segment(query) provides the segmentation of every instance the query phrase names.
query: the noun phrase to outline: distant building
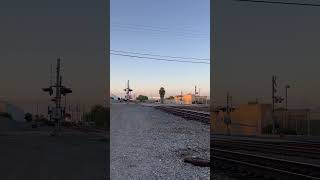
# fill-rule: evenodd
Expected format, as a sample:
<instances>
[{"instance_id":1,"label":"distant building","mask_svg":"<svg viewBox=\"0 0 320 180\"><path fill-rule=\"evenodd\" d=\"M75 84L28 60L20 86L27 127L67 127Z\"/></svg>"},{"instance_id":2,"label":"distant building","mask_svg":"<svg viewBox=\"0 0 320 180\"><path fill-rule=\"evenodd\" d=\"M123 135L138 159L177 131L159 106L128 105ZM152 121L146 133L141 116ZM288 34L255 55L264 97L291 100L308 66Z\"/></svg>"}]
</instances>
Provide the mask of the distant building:
<instances>
[{"instance_id":1,"label":"distant building","mask_svg":"<svg viewBox=\"0 0 320 180\"><path fill-rule=\"evenodd\" d=\"M4 113L8 113L12 116L13 120L18 121L25 121L24 118L24 111L20 108L12 104L11 104L6 101L0 100L0 112Z\"/></svg>"},{"instance_id":2,"label":"distant building","mask_svg":"<svg viewBox=\"0 0 320 180\"><path fill-rule=\"evenodd\" d=\"M160 97L153 97L149 96L147 101L146 102L152 103L156 103L160 102Z\"/></svg>"},{"instance_id":3,"label":"distant building","mask_svg":"<svg viewBox=\"0 0 320 180\"><path fill-rule=\"evenodd\" d=\"M147 97L151 100L160 100L160 97Z\"/></svg>"},{"instance_id":4,"label":"distant building","mask_svg":"<svg viewBox=\"0 0 320 180\"><path fill-rule=\"evenodd\" d=\"M181 95L176 95L178 96L174 96L174 100L176 104L184 104L183 101L183 96Z\"/></svg>"},{"instance_id":5,"label":"distant building","mask_svg":"<svg viewBox=\"0 0 320 180\"><path fill-rule=\"evenodd\" d=\"M262 104L250 102L251 103L240 105L232 110L229 115L231 120L229 124L224 121L228 115L228 114L224 108L217 109L211 116L211 122L213 125L212 131L216 134L227 134L229 129L231 135L245 135L252 136L250 135L258 136L264 134L269 133L272 128L273 123L272 112L272 104ZM295 132L298 134L303 134L305 135L311 132L312 134L312 124L310 124L310 109L290 109L286 110L283 108L276 108L274 114L274 119L277 129L281 131L291 132Z\"/></svg>"},{"instance_id":6,"label":"distant building","mask_svg":"<svg viewBox=\"0 0 320 180\"><path fill-rule=\"evenodd\" d=\"M286 112L286 109L282 108L280 108L275 110L275 114L278 126L281 128L297 132L299 134L308 134L308 132L310 129L310 123L309 125L308 125L310 118L310 109L288 109Z\"/></svg>"},{"instance_id":7,"label":"distant building","mask_svg":"<svg viewBox=\"0 0 320 180\"><path fill-rule=\"evenodd\" d=\"M225 122L225 118L229 115L223 108L221 110L217 110L212 117L213 131L216 134L225 134L229 131L231 135L261 135L264 127L268 124L272 122L271 105L269 104L243 104L236 108L229 114L230 120L229 124Z\"/></svg>"},{"instance_id":8,"label":"distant building","mask_svg":"<svg viewBox=\"0 0 320 180\"><path fill-rule=\"evenodd\" d=\"M178 104L206 104L208 100L207 101L207 96L196 96L193 94L189 93L189 94L182 95L178 95L174 97L175 103Z\"/></svg>"}]
</instances>

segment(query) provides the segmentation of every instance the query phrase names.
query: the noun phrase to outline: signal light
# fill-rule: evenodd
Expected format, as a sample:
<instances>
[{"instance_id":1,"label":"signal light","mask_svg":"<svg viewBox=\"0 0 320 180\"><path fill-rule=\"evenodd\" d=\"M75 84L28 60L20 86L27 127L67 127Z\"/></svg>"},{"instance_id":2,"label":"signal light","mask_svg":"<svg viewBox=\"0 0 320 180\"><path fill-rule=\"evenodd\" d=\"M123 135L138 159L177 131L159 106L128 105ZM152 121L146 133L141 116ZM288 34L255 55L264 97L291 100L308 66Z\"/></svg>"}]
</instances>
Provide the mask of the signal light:
<instances>
[{"instance_id":1,"label":"signal light","mask_svg":"<svg viewBox=\"0 0 320 180\"><path fill-rule=\"evenodd\" d=\"M61 94L65 96L67 94L72 93L72 90L70 88L62 87L61 90Z\"/></svg>"},{"instance_id":2,"label":"signal light","mask_svg":"<svg viewBox=\"0 0 320 180\"><path fill-rule=\"evenodd\" d=\"M53 91L52 87L48 87L50 88L43 88L41 89L45 92L49 92L50 97L53 93Z\"/></svg>"}]
</instances>

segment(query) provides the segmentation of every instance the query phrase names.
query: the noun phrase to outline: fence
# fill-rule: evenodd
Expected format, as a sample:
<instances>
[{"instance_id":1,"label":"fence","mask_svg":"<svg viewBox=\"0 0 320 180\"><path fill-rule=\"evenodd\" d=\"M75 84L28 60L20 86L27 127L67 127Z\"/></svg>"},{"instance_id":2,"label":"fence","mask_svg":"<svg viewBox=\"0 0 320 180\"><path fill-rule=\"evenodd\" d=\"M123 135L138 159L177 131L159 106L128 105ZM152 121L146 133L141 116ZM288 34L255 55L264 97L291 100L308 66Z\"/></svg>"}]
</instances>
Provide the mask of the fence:
<instances>
[{"instance_id":1,"label":"fence","mask_svg":"<svg viewBox=\"0 0 320 180\"><path fill-rule=\"evenodd\" d=\"M299 135L305 135L320 136L320 111L311 111L307 109L302 109L298 110L290 110L286 111L284 110L280 111L276 111L275 114L279 128L285 129L295 133Z\"/></svg>"}]
</instances>

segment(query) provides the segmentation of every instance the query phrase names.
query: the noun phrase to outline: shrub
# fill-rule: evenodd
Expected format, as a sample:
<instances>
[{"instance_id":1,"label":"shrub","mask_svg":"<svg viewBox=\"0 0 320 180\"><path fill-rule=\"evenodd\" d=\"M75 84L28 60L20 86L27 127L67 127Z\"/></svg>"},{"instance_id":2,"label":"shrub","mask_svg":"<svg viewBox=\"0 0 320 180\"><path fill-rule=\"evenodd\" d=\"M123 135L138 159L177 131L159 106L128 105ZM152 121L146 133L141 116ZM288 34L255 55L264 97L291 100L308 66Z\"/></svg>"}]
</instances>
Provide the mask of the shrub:
<instances>
[{"instance_id":1,"label":"shrub","mask_svg":"<svg viewBox=\"0 0 320 180\"><path fill-rule=\"evenodd\" d=\"M25 119L27 122L31 122L33 118L31 113L26 113L25 115Z\"/></svg>"},{"instance_id":2,"label":"shrub","mask_svg":"<svg viewBox=\"0 0 320 180\"><path fill-rule=\"evenodd\" d=\"M7 119L12 119L12 115L6 112L0 112L0 117L9 118Z\"/></svg>"},{"instance_id":3,"label":"shrub","mask_svg":"<svg viewBox=\"0 0 320 180\"><path fill-rule=\"evenodd\" d=\"M110 123L107 121L109 120L110 108L107 108L100 105L94 105L89 113L86 113L83 117L86 122L94 122L97 127L104 127L104 126L108 128L110 127Z\"/></svg>"},{"instance_id":4,"label":"shrub","mask_svg":"<svg viewBox=\"0 0 320 180\"><path fill-rule=\"evenodd\" d=\"M148 100L148 97L143 95L139 95L136 99L140 101L140 102L144 102Z\"/></svg>"}]
</instances>

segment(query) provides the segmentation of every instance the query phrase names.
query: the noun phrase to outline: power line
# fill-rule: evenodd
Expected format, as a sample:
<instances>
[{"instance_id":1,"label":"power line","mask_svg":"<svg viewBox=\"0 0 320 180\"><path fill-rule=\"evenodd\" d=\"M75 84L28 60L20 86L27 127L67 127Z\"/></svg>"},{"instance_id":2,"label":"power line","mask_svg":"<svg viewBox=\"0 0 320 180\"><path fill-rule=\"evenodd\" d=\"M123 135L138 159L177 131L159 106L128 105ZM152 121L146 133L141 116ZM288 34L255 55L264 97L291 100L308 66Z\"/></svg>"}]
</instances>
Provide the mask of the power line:
<instances>
[{"instance_id":1,"label":"power line","mask_svg":"<svg viewBox=\"0 0 320 180\"><path fill-rule=\"evenodd\" d=\"M157 35L161 35L161 33L166 33L166 32L150 30L146 29L137 29L131 28L115 27L111 27L111 31L113 29L116 31L121 31L138 32L144 32L148 31L149 32ZM185 32L182 32L178 33L169 33L176 36L177 37L181 38L198 39L208 39L208 37L206 36L198 36L200 35L196 36L191 34L183 33ZM161 38L163 38L162 36Z\"/></svg>"},{"instance_id":2,"label":"power line","mask_svg":"<svg viewBox=\"0 0 320 180\"><path fill-rule=\"evenodd\" d=\"M112 53L109 54L115 55L129 57L135 58L146 59L152 60L163 61L175 62L186 63L190 63L205 64L211 64L208 62L194 61L178 60L171 59L155 58L150 57L138 56L126 54Z\"/></svg>"},{"instance_id":3,"label":"power line","mask_svg":"<svg viewBox=\"0 0 320 180\"><path fill-rule=\"evenodd\" d=\"M193 33L186 31L174 31L170 30L158 29L151 28L139 27L121 26L113 26L110 28L115 28L135 30L142 30L153 31L158 32L173 33L184 33L186 35L193 35L204 36L208 36L208 34L198 33Z\"/></svg>"},{"instance_id":4,"label":"power line","mask_svg":"<svg viewBox=\"0 0 320 180\"><path fill-rule=\"evenodd\" d=\"M138 27L149 28L157 30L172 31L181 32L181 31L185 32L189 32L199 34L207 35L207 33L204 33L200 31L192 30L184 28L174 29L170 27L171 28L163 27L159 27L147 25L131 24L125 23L113 22L111 23L117 26L121 26Z\"/></svg>"},{"instance_id":5,"label":"power line","mask_svg":"<svg viewBox=\"0 0 320 180\"><path fill-rule=\"evenodd\" d=\"M195 31L187 30L183 29L177 30L170 29L168 28L151 26L145 25L129 24L119 23L115 23L113 22L114 25L111 26L111 29L113 29L117 31L148 31L153 33L154 34L165 33L169 33L174 35L178 37L193 38L204 39L208 39L208 36L209 34L201 32L195 33Z\"/></svg>"},{"instance_id":6,"label":"power line","mask_svg":"<svg viewBox=\"0 0 320 180\"><path fill-rule=\"evenodd\" d=\"M279 1L275 1L259 0L233 0L236 1L247 2L258 3L273 4L291 5L304 6L315 6L320 7L320 4L309 3L305 3L291 2Z\"/></svg>"},{"instance_id":7,"label":"power line","mask_svg":"<svg viewBox=\"0 0 320 180\"><path fill-rule=\"evenodd\" d=\"M159 55L155 54L141 53L127 51L117 50L110 50L111 52L126 53L132 54L143 55L151 56L166 57L171 58L182 59L186 59L201 60L210 61L210 59L200 58L187 57L175 56Z\"/></svg>"}]
</instances>

